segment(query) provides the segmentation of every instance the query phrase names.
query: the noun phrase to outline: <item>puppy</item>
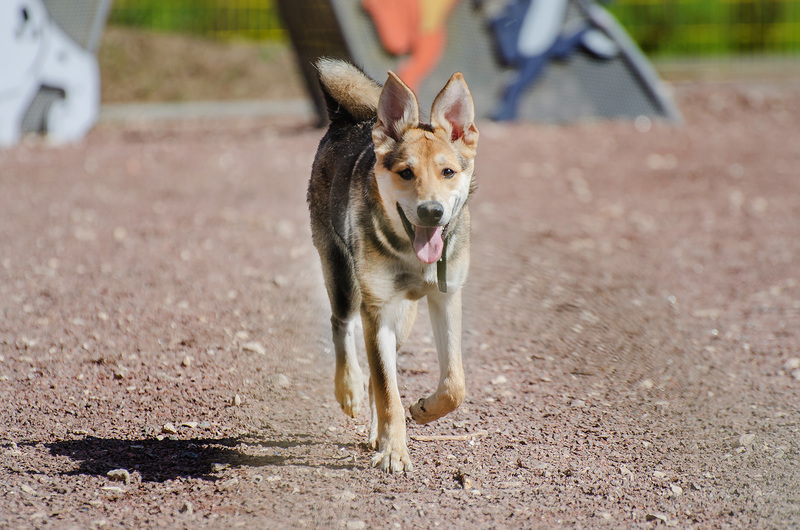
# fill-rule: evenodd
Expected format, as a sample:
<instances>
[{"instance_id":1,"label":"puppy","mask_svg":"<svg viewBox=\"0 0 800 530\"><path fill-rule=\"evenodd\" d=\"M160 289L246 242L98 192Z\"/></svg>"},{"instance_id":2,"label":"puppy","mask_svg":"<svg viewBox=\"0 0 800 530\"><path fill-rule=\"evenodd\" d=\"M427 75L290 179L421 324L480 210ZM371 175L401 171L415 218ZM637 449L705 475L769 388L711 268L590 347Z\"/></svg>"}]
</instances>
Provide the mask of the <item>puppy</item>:
<instances>
[{"instance_id":1,"label":"puppy","mask_svg":"<svg viewBox=\"0 0 800 530\"><path fill-rule=\"evenodd\" d=\"M460 72L453 75L432 104L430 124L421 122L415 94L391 71L383 88L350 63L323 58L317 62L321 86L327 102L331 125L319 144L307 192L313 241L319 253L332 312L331 323L336 360L335 395L345 413L355 417L359 412L364 392L363 376L357 360L355 338L356 318L361 317L370 372L368 388L372 419L368 444L377 451L371 464L391 473L413 470L407 445L404 409L397 386L396 353L411 332L419 300L426 296L441 369L437 390L410 407L411 418L423 425L455 410L465 398L465 383L461 357L462 311L461 288L468 276L470 242L470 219L468 200L475 187L473 173L478 137L471 94Z\"/></svg>"}]
</instances>

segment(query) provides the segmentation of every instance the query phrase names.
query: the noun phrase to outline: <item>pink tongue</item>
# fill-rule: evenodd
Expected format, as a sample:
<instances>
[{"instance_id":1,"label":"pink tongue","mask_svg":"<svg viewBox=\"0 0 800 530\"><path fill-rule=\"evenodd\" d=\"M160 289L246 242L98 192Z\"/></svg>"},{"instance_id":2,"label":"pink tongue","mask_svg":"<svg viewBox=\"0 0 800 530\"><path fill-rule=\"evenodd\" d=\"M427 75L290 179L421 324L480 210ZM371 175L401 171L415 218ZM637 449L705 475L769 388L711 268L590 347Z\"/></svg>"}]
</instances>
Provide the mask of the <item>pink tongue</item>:
<instances>
[{"instance_id":1,"label":"pink tongue","mask_svg":"<svg viewBox=\"0 0 800 530\"><path fill-rule=\"evenodd\" d=\"M437 227L425 227L417 226L415 229L415 237L414 246L417 257L422 261L428 264L438 261L441 256L444 245L442 235L443 230L441 226Z\"/></svg>"}]
</instances>

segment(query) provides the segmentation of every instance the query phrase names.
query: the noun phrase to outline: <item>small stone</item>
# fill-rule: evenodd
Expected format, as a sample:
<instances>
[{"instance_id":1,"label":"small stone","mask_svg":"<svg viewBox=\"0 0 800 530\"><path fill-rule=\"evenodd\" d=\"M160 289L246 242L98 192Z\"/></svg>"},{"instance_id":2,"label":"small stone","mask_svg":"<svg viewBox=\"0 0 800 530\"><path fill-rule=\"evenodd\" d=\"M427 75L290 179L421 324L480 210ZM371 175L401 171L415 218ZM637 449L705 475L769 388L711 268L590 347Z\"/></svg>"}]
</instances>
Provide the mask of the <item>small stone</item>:
<instances>
[{"instance_id":1,"label":"small stone","mask_svg":"<svg viewBox=\"0 0 800 530\"><path fill-rule=\"evenodd\" d=\"M666 473L659 471L654 471L653 473L653 477L658 479L662 479L667 477Z\"/></svg>"},{"instance_id":2,"label":"small stone","mask_svg":"<svg viewBox=\"0 0 800 530\"><path fill-rule=\"evenodd\" d=\"M162 426L162 433L167 434L177 434L178 430L177 429L173 423L167 423Z\"/></svg>"},{"instance_id":3,"label":"small stone","mask_svg":"<svg viewBox=\"0 0 800 530\"><path fill-rule=\"evenodd\" d=\"M619 469L620 472L623 476L632 475L632 473L628 467L624 465L621 465Z\"/></svg>"},{"instance_id":4,"label":"small stone","mask_svg":"<svg viewBox=\"0 0 800 530\"><path fill-rule=\"evenodd\" d=\"M23 483L20 487L21 490L26 493L32 495L36 495L37 493L35 489Z\"/></svg>"},{"instance_id":5,"label":"small stone","mask_svg":"<svg viewBox=\"0 0 800 530\"><path fill-rule=\"evenodd\" d=\"M609 520L613 517L612 516L609 512L600 512L596 514L599 517L605 520Z\"/></svg>"},{"instance_id":6,"label":"small stone","mask_svg":"<svg viewBox=\"0 0 800 530\"><path fill-rule=\"evenodd\" d=\"M234 489L239 485L239 480L236 476L219 484L218 489L222 491L229 491Z\"/></svg>"},{"instance_id":7,"label":"small stone","mask_svg":"<svg viewBox=\"0 0 800 530\"><path fill-rule=\"evenodd\" d=\"M491 384L494 385L498 385L505 384L508 382L507 378L503 375L498 375L498 376L491 380Z\"/></svg>"},{"instance_id":8,"label":"small stone","mask_svg":"<svg viewBox=\"0 0 800 530\"><path fill-rule=\"evenodd\" d=\"M359 530L366 528L366 524L364 521L358 520L351 520L346 523L346 526L348 529Z\"/></svg>"},{"instance_id":9,"label":"small stone","mask_svg":"<svg viewBox=\"0 0 800 530\"><path fill-rule=\"evenodd\" d=\"M357 498L356 494L349 490L345 490L340 493L336 495L334 495L333 499L334 501L349 502L353 501Z\"/></svg>"},{"instance_id":10,"label":"small stone","mask_svg":"<svg viewBox=\"0 0 800 530\"><path fill-rule=\"evenodd\" d=\"M130 484L131 478L129 471L121 468L108 471L106 475L110 479L114 481L123 482L126 484Z\"/></svg>"},{"instance_id":11,"label":"small stone","mask_svg":"<svg viewBox=\"0 0 800 530\"><path fill-rule=\"evenodd\" d=\"M247 351L255 353L261 355L266 355L266 350L264 346L258 342L253 341L244 343L241 347L243 351Z\"/></svg>"},{"instance_id":12,"label":"small stone","mask_svg":"<svg viewBox=\"0 0 800 530\"><path fill-rule=\"evenodd\" d=\"M791 374L793 378L797 381L800 381L800 369L796 369L798 370L793 370Z\"/></svg>"},{"instance_id":13,"label":"small stone","mask_svg":"<svg viewBox=\"0 0 800 530\"><path fill-rule=\"evenodd\" d=\"M285 287L289 283L288 279L284 276L280 275L276 275L273 280L273 282L277 287L281 288Z\"/></svg>"},{"instance_id":14,"label":"small stone","mask_svg":"<svg viewBox=\"0 0 800 530\"><path fill-rule=\"evenodd\" d=\"M187 422L184 422L179 425L182 427L193 428L197 428L199 424L195 421L191 421Z\"/></svg>"},{"instance_id":15,"label":"small stone","mask_svg":"<svg viewBox=\"0 0 800 530\"><path fill-rule=\"evenodd\" d=\"M233 399L232 402L233 405L238 407L239 406L240 406L242 402L241 397L237 394L236 394Z\"/></svg>"},{"instance_id":16,"label":"small stone","mask_svg":"<svg viewBox=\"0 0 800 530\"><path fill-rule=\"evenodd\" d=\"M673 483L670 487L671 490L674 495L677 496L681 495L683 493L683 489L679 486Z\"/></svg>"},{"instance_id":17,"label":"small stone","mask_svg":"<svg viewBox=\"0 0 800 530\"><path fill-rule=\"evenodd\" d=\"M570 406L573 408L584 408L586 407L586 403L584 400L576 399L571 402Z\"/></svg>"},{"instance_id":18,"label":"small stone","mask_svg":"<svg viewBox=\"0 0 800 530\"><path fill-rule=\"evenodd\" d=\"M193 513L193 507L192 503L188 501L184 501L179 511L184 514L188 515L192 515Z\"/></svg>"},{"instance_id":19,"label":"small stone","mask_svg":"<svg viewBox=\"0 0 800 530\"><path fill-rule=\"evenodd\" d=\"M789 359L785 362L784 367L787 371L791 371L793 370L800 369L800 357L795 357Z\"/></svg>"},{"instance_id":20,"label":"small stone","mask_svg":"<svg viewBox=\"0 0 800 530\"><path fill-rule=\"evenodd\" d=\"M218 472L222 471L226 469L230 466L228 463L211 463L211 468L213 472Z\"/></svg>"},{"instance_id":21,"label":"small stone","mask_svg":"<svg viewBox=\"0 0 800 530\"><path fill-rule=\"evenodd\" d=\"M456 474L456 478L457 480L464 490L469 490L473 488L474 484L470 476L470 472L463 466L460 466Z\"/></svg>"},{"instance_id":22,"label":"small stone","mask_svg":"<svg viewBox=\"0 0 800 530\"><path fill-rule=\"evenodd\" d=\"M651 514L646 514L645 518L647 522L648 521L653 521L657 520L662 522L666 524L668 523L668 519L666 515L659 513L653 513Z\"/></svg>"},{"instance_id":23,"label":"small stone","mask_svg":"<svg viewBox=\"0 0 800 530\"><path fill-rule=\"evenodd\" d=\"M753 434L743 434L739 437L738 441L738 445L744 447L746 447L752 445L755 440L755 435Z\"/></svg>"},{"instance_id":24,"label":"small stone","mask_svg":"<svg viewBox=\"0 0 800 530\"><path fill-rule=\"evenodd\" d=\"M282 374L275 374L271 379L271 383L276 387L281 388L285 388L289 387L291 383L289 379L286 375Z\"/></svg>"},{"instance_id":25,"label":"small stone","mask_svg":"<svg viewBox=\"0 0 800 530\"><path fill-rule=\"evenodd\" d=\"M181 364L184 367L188 367L191 365L192 359L190 356L185 356Z\"/></svg>"}]
</instances>

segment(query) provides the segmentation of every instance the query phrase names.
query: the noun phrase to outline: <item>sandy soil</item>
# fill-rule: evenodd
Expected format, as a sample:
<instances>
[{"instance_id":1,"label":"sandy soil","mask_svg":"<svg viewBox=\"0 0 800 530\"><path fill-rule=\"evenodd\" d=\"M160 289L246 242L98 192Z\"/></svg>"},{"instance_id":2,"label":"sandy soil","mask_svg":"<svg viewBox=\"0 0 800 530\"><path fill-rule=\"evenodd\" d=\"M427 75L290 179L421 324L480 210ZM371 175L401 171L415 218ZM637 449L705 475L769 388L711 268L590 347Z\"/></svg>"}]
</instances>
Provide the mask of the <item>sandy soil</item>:
<instances>
[{"instance_id":1,"label":"sandy soil","mask_svg":"<svg viewBox=\"0 0 800 530\"><path fill-rule=\"evenodd\" d=\"M103 124L76 147L51 148L34 139L0 154L0 408L0 527L392 527L649 527L654 526L768 528L800 525L800 178L800 85L690 85L677 87L677 99L688 123L681 129L641 121L559 127L481 123L471 280L465 292L467 400L458 411L429 426L408 425L415 473L390 477L369 467L366 415L351 421L338 410L332 387L333 362L321 275L309 234L304 193L320 131L289 119ZM401 394L408 405L435 386L438 375L429 325L423 313L399 359ZM420 441L414 437L447 435L463 439Z\"/></svg>"}]
</instances>

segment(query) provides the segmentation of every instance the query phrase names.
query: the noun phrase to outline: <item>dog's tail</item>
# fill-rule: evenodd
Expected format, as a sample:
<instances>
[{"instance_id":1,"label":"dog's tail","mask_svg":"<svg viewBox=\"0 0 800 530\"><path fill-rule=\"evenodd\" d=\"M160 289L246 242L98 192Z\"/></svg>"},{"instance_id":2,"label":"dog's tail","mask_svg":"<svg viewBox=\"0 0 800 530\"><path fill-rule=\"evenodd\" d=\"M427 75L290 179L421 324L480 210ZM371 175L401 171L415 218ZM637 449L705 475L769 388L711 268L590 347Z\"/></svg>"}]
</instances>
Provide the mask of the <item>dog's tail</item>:
<instances>
[{"instance_id":1,"label":"dog's tail","mask_svg":"<svg viewBox=\"0 0 800 530\"><path fill-rule=\"evenodd\" d=\"M316 63L316 67L319 73L320 84L327 104L329 117L332 122L343 121L357 122L371 119L376 117L379 98L381 93L382 87L355 66L345 61L327 58L321 58Z\"/></svg>"}]
</instances>

